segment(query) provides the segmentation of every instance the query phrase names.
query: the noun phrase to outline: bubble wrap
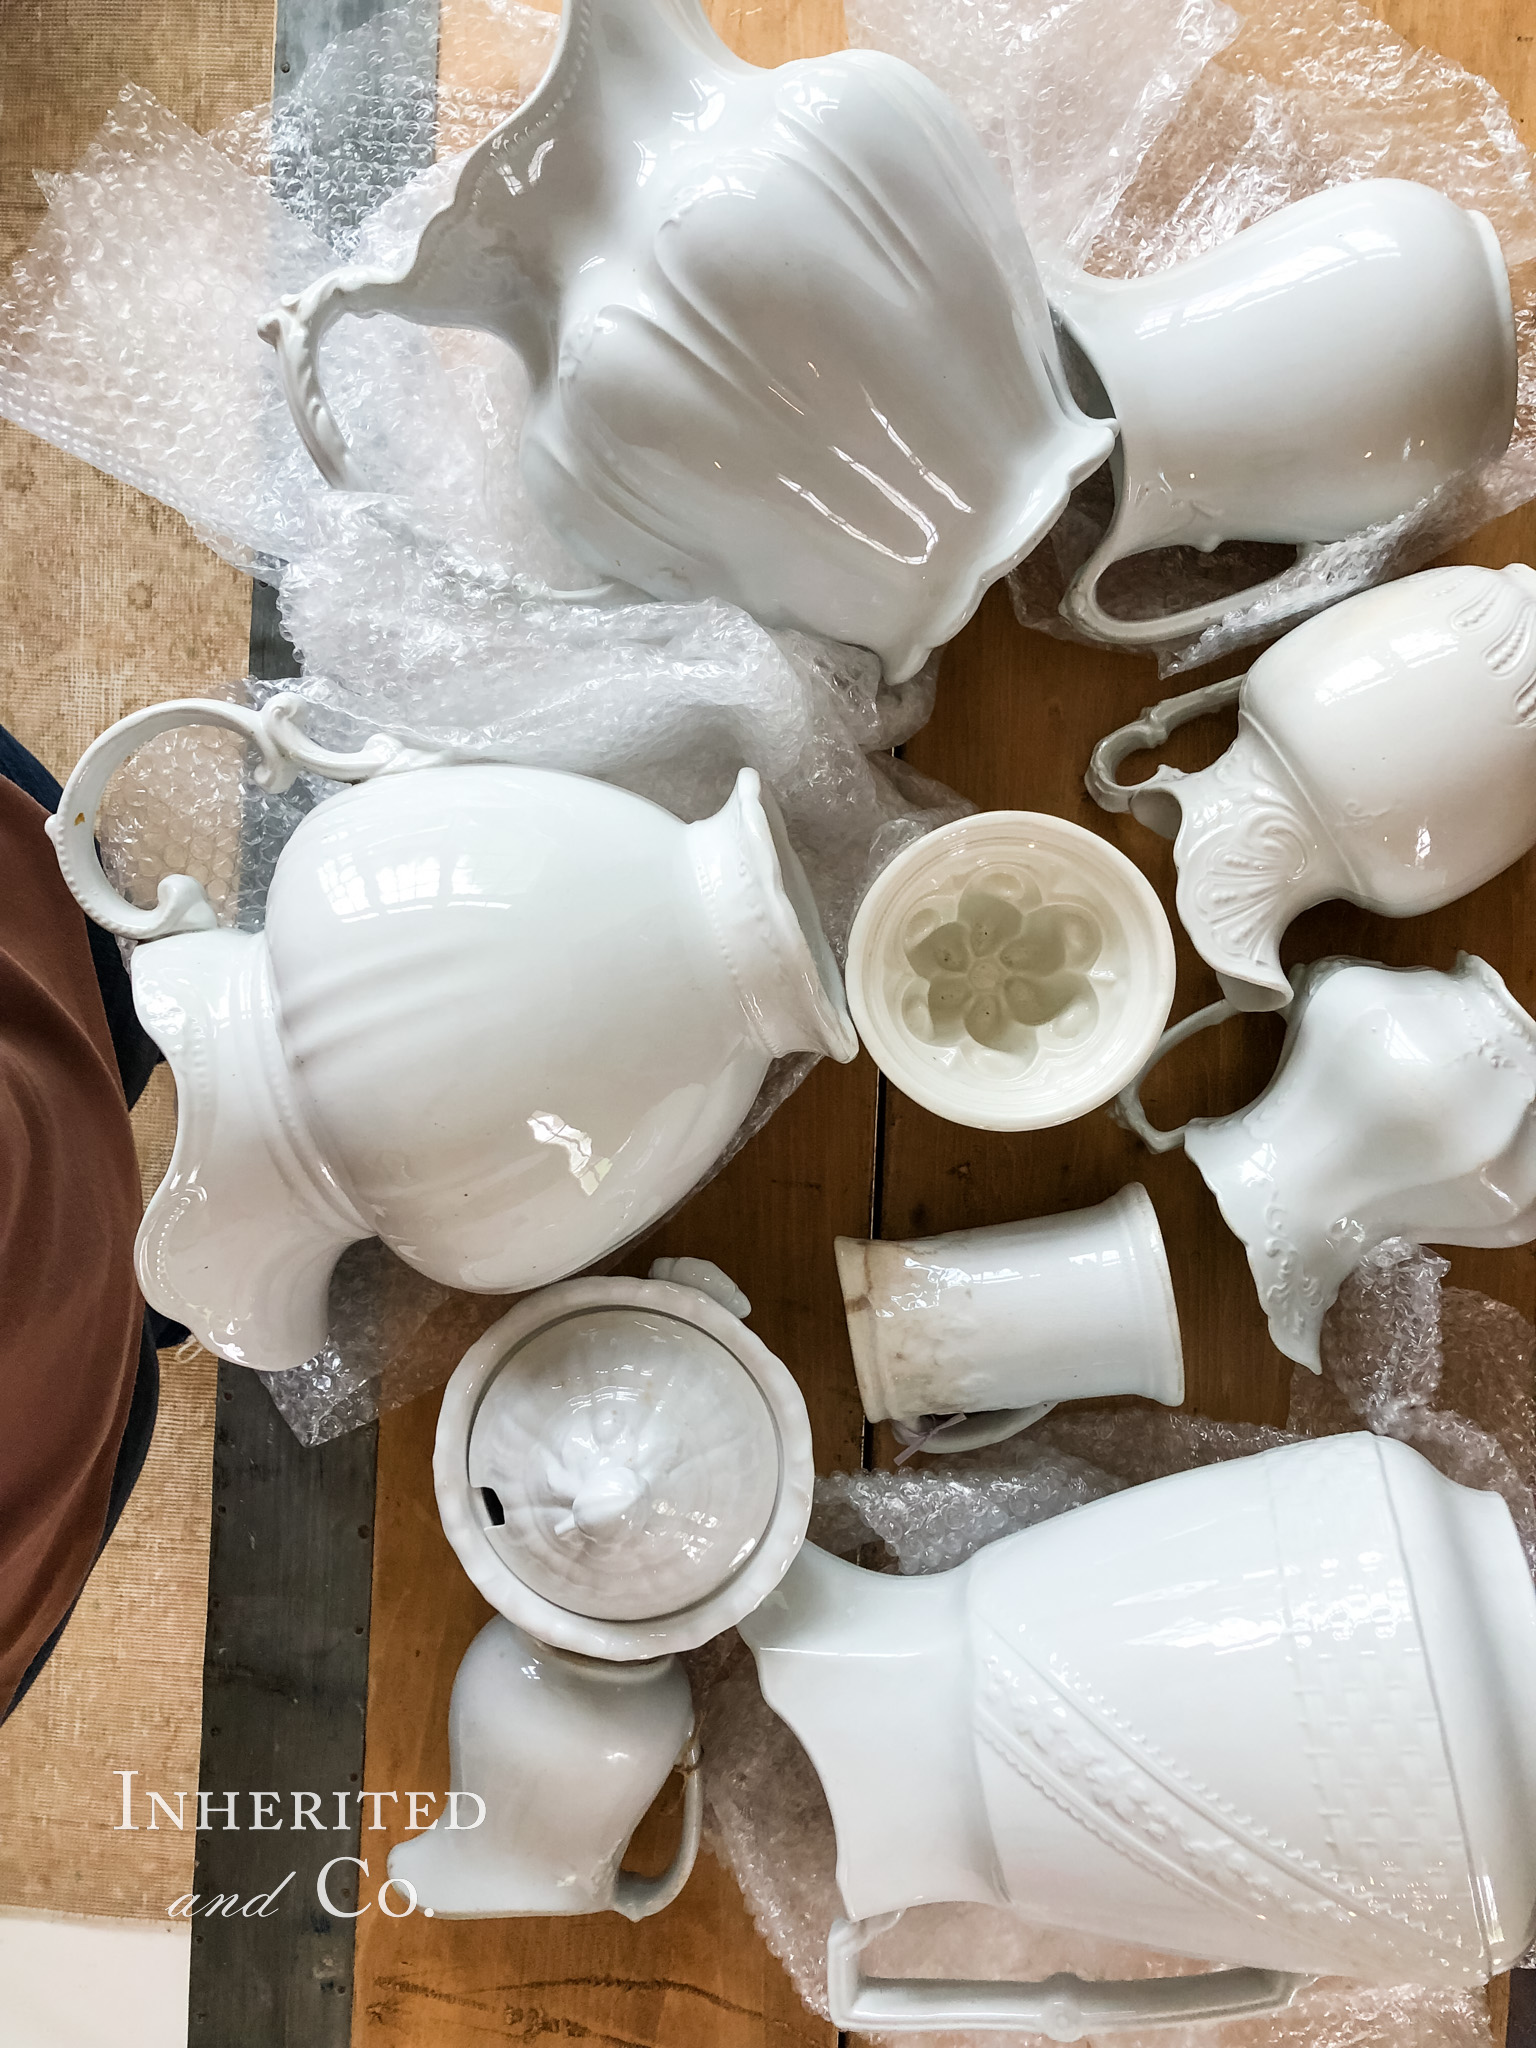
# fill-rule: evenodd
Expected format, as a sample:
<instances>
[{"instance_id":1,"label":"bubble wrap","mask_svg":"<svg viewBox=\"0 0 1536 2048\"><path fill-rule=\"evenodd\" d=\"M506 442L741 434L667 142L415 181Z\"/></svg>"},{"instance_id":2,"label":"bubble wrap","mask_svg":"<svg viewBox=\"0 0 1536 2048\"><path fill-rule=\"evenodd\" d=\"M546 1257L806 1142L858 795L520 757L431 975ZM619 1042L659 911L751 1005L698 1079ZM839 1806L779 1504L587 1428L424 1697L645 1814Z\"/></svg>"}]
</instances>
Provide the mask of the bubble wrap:
<instances>
[{"instance_id":1,"label":"bubble wrap","mask_svg":"<svg viewBox=\"0 0 1536 2048\"><path fill-rule=\"evenodd\" d=\"M306 675L296 687L338 722L323 727L348 745L377 723L415 744L585 773L618 783L692 820L723 804L741 764L754 765L776 794L834 944L839 949L870 878L910 839L970 807L889 755L930 715L935 666L899 689L884 688L875 656L799 634L772 633L723 603L564 605L538 601L492 550L462 544L402 545L383 508L338 500L332 518L346 537L291 568L283 589L284 623L303 657Z\"/></svg>"},{"instance_id":2,"label":"bubble wrap","mask_svg":"<svg viewBox=\"0 0 1536 2048\"><path fill-rule=\"evenodd\" d=\"M322 1353L295 1370L260 1374L274 1403L300 1442L311 1447L373 1421L380 1411L409 1401L441 1379L440 1371L423 1374L419 1352L412 1346L428 1317L450 1299L450 1291L408 1267L376 1239L347 1248L339 1261L329 1291L331 1337Z\"/></svg>"},{"instance_id":3,"label":"bubble wrap","mask_svg":"<svg viewBox=\"0 0 1536 2048\"><path fill-rule=\"evenodd\" d=\"M270 576L320 544L327 495L292 431L256 321L265 308L344 258L397 260L445 192L455 158L515 106L539 75L551 47L551 17L510 0L444 0L442 36L473 48L476 89L425 90L427 11L406 5L338 38L275 110L254 112L204 140L131 88L76 173L48 181L49 221L0 305L0 411L177 507L228 557ZM1209 246L1292 199L1348 179L1382 174L1417 177L1490 214L1515 277L1523 382L1515 443L1505 458L1387 526L1330 547L1197 638L1161 650L1169 672L1204 663L1379 577L1404 571L1536 490L1536 204L1528 159L1505 106L1487 83L1406 42L1350 0L1258 0L1240 13L1211 0L851 0L849 38L918 63L966 110L1006 176L1046 269L1065 260L1114 275L1144 274ZM511 353L480 335L435 335L382 319L343 322L326 341L326 386L364 461L410 528L489 543L508 570L561 582L559 552L525 502L513 457L525 394ZM1104 479L1091 480L1014 582L1021 617L1062 633L1055 602L1105 521ZM1271 566L1275 552L1235 546L1209 557L1168 549L1125 572L1120 596L1155 609L1195 602ZM439 160L396 191L401 164L429 157L435 137Z\"/></svg>"},{"instance_id":4,"label":"bubble wrap","mask_svg":"<svg viewBox=\"0 0 1536 2048\"><path fill-rule=\"evenodd\" d=\"M1157 650L1163 674L1181 673L1256 641L1363 586L1419 567L1482 524L1536 496L1536 196L1530 160L1505 103L1487 82L1437 54L1416 48L1353 0L1250 0L1236 13L1210 0L1153 0L1129 9L1119 0L848 0L850 40L891 51L924 69L963 107L1011 184L1022 220L1046 271L1063 262L1117 277L1148 275L1209 248L1288 203L1334 185L1377 175L1419 180L1490 216L1512 275L1521 377L1515 434L1507 455L1388 524L1328 546L1194 638L1171 637ZM1207 557L1182 546L1143 556L1105 582L1118 607L1139 618L1207 602L1281 569L1293 551L1234 542ZM1012 579L1016 611L1025 623L1064 637L1086 637L1057 614L1063 590L1106 528L1113 497L1104 471L1080 488L1063 519Z\"/></svg>"},{"instance_id":5,"label":"bubble wrap","mask_svg":"<svg viewBox=\"0 0 1536 2048\"><path fill-rule=\"evenodd\" d=\"M1515 1310L1462 1290L1441 1290L1446 1260L1399 1238L1376 1248L1355 1269L1323 1327L1323 1377L1293 1378L1290 1423L1308 1434L1361 1425L1411 1444L1448 1476L1468 1486L1500 1492L1512 1512L1530 1563L1536 1573L1536 1412L1533 1408L1531 1362L1536 1333Z\"/></svg>"},{"instance_id":6,"label":"bubble wrap","mask_svg":"<svg viewBox=\"0 0 1536 2048\"><path fill-rule=\"evenodd\" d=\"M1010 1442L906 1470L835 1475L819 1481L810 1538L868 1568L920 1572L953 1568L987 1543L1138 1482L1314 1436L1364 1426L1407 1440L1462 1484L1496 1487L1510 1503L1536 1569L1529 1538L1532 1476L1536 1476L1536 1411L1531 1394L1536 1332L1515 1310L1476 1294L1440 1288L1446 1262L1402 1240L1379 1248L1347 1281L1325 1327L1322 1377L1297 1369L1288 1431L1217 1421L1140 1404L1063 1406ZM749 1656L734 1636L694 1659L695 1690L706 1701L703 1747L710 1846L736 1875L758 1927L812 2010L826 2016L825 1934L840 1913L832 1822L810 1758L760 1697ZM1404 1988L1382 1990L1326 1979L1305 1990L1287 2012L1240 2023L1115 2034L1125 2048L1469 2048L1492 2048L1485 1995ZM909 1913L867 1952L871 1974L1040 1978L1058 1970L1125 1978L1188 1973L1206 1966L1025 1922L1003 1909L940 1905ZM1036 2048L1039 2036L991 2032L886 2037L953 2048Z\"/></svg>"},{"instance_id":7,"label":"bubble wrap","mask_svg":"<svg viewBox=\"0 0 1536 2048\"><path fill-rule=\"evenodd\" d=\"M933 673L888 691L870 654L769 632L726 605L566 605L550 591L590 580L541 526L523 494L515 456L526 385L512 352L486 335L427 333L394 321L346 322L326 345L326 384L383 488L368 498L330 493L295 436L257 320L269 306L343 259L397 261L443 196L453 160L506 115L538 79L553 45L554 18L509 0L446 0L440 11L407 4L337 38L281 101L201 138L136 88L128 88L74 174L47 181L48 220L0 304L0 412L173 505L227 558L280 584L283 620L309 671L294 687L316 704L316 734L348 747L382 726L418 745L604 776L693 819L719 807L744 761L775 791L836 946L869 879L911 837L970 808L889 756L931 710ZM154 741L114 779L101 824L107 872L133 901L151 905L162 874L188 871L205 883L223 921L258 930L272 868L297 820L331 788L310 776L275 798L249 784L239 738L191 729ZM430 1356L413 1376L409 1340L443 1295L373 1247L342 1262L332 1291L333 1341L324 1354L272 1386L302 1439L318 1442L439 1381L453 1361ZM431 92L433 36L472 48L477 88ZM755 1131L810 1067L803 1057L777 1062L736 1142ZM259 704L275 684L214 685Z\"/></svg>"}]
</instances>

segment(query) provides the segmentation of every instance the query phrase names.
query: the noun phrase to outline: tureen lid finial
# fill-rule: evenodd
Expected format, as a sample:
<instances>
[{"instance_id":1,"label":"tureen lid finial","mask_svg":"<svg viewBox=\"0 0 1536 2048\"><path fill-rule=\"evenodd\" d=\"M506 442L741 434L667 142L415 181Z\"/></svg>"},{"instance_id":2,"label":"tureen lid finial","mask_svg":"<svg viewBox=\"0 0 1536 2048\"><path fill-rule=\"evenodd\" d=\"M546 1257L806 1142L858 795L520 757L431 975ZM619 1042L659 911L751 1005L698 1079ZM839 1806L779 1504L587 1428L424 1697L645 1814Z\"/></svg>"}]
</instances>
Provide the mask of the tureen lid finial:
<instances>
[{"instance_id":1,"label":"tureen lid finial","mask_svg":"<svg viewBox=\"0 0 1536 2048\"><path fill-rule=\"evenodd\" d=\"M600 1656L638 1658L696 1644L734 1621L776 1583L803 1537L811 1486L810 1438L802 1399L786 1371L726 1307L696 1288L671 1282L613 1279L566 1283L524 1303L470 1353L449 1389L439 1430L437 1481L446 1530L478 1585L503 1612L546 1642Z\"/></svg>"}]
</instances>

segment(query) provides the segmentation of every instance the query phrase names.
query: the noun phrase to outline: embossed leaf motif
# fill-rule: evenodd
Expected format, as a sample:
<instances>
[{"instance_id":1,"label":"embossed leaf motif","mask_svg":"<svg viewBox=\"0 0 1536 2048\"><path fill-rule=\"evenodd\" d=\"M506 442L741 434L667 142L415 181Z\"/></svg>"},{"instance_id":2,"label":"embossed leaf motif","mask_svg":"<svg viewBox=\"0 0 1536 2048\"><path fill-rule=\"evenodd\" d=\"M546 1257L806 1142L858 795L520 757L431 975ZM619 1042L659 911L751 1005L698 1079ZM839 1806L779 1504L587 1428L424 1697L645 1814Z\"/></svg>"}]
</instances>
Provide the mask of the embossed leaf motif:
<instances>
[{"instance_id":1,"label":"embossed leaf motif","mask_svg":"<svg viewBox=\"0 0 1536 2048\"><path fill-rule=\"evenodd\" d=\"M1037 1029L1054 1022L1063 1035L1074 1037L1091 1028L1097 1016L1097 998L1086 972L1100 952L1100 931L1090 918L1066 906L1041 906L1028 910L989 890L972 887L961 897L955 919L940 925L907 950L908 963L926 984L929 1018L936 1041L953 1045L966 1037L990 1049L1017 1053L1027 1050Z\"/></svg>"}]
</instances>

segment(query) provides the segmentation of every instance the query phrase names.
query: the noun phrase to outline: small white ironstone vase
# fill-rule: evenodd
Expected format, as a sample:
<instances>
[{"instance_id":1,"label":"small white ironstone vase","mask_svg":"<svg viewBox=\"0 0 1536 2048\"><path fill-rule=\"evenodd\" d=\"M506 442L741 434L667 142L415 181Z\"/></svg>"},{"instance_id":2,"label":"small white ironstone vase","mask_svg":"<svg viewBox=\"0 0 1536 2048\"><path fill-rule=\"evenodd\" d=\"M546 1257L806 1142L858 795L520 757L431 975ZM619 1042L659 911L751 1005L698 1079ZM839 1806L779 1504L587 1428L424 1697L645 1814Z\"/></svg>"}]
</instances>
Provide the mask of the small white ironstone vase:
<instances>
[{"instance_id":1,"label":"small white ironstone vase","mask_svg":"<svg viewBox=\"0 0 1536 2048\"><path fill-rule=\"evenodd\" d=\"M904 1440L934 1451L957 1451L999 1441L1036 1421L1057 1401L1131 1394L1178 1406L1185 1388L1179 1325L1158 1218L1145 1189L1135 1182L1092 1209L911 1240L836 1239L836 1252L857 1378L867 1418L895 1423Z\"/></svg>"}]
</instances>

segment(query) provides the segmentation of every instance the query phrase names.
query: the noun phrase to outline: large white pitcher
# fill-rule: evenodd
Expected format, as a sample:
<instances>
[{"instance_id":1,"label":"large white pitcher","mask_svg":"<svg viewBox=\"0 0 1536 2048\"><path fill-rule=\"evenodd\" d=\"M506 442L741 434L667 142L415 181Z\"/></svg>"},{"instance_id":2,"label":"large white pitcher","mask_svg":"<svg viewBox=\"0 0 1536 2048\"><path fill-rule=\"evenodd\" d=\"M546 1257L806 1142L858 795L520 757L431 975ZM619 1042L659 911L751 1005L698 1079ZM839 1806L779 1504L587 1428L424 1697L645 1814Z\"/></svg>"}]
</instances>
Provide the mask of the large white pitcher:
<instances>
[{"instance_id":1,"label":"large white pitcher","mask_svg":"<svg viewBox=\"0 0 1536 2048\"><path fill-rule=\"evenodd\" d=\"M537 92L468 155L403 265L336 269L273 312L261 331L275 344L294 420L318 466L334 485L367 489L367 477L326 404L320 379L320 339L342 314L391 314L431 326L483 327L518 351L531 386L519 457L525 482L544 519L591 570L664 599L724 597L772 626L796 626L875 649L893 680L907 678L970 617L987 587L1029 552L1114 442L1111 424L1086 418L1071 398L1041 285L1005 186L961 115L919 71L885 54L860 49L764 69L743 62L717 36L696 0L566 0L557 52Z\"/></svg>"},{"instance_id":2,"label":"large white pitcher","mask_svg":"<svg viewBox=\"0 0 1536 2048\"><path fill-rule=\"evenodd\" d=\"M138 1234L137 1268L144 1295L222 1357L270 1370L300 1365L326 1342L328 1279L344 1246L378 1235L419 1272L473 1292L512 1292L564 1276L612 1250L676 1204L714 1163L749 1109L773 1058L797 1048L851 1058L857 1046L806 878L752 769L716 816L687 826L653 803L589 778L487 761L415 754L380 734L353 754L317 748L300 724L303 699L275 697L260 714L221 702L175 701L126 718L95 742L72 773L51 826L65 877L89 916L139 943L131 965L136 1007L176 1074L177 1148ZM312 809L283 848L270 884L264 932L221 930L200 885L185 875L162 879L155 909L133 907L106 883L91 835L111 773L147 738L186 723L226 727L254 743L263 787L284 788L301 768L355 785Z\"/></svg>"},{"instance_id":3,"label":"large white pitcher","mask_svg":"<svg viewBox=\"0 0 1536 2048\"><path fill-rule=\"evenodd\" d=\"M1527 1942L1536 1908L1536 1596L1504 1501L1451 1483L1399 1442L1351 1434L1195 1470L1132 1489L996 1543L951 1572L913 1579L870 1573L807 1546L779 1589L742 1623L768 1700L809 1750L833 1812L845 1920L832 1929L828 1972L834 2023L867 2031L1016 2026L1066 2040L1116 2027L1273 2009L1317 1974L1381 1983L1477 1984L1510 1965ZM1010 1905L1032 1920L1232 1966L1212 1975L1093 1985L1068 1976L1028 1985L864 1979L858 1953L908 1907L941 1900Z\"/></svg>"},{"instance_id":4,"label":"large white pitcher","mask_svg":"<svg viewBox=\"0 0 1536 2048\"><path fill-rule=\"evenodd\" d=\"M1066 593L1061 610L1103 641L1146 646L1196 632L1263 592L1263 585L1169 615L1138 619L1115 616L1100 600L1104 572L1130 555L1180 544L1210 551L1226 540L1293 542L1302 553L1405 514L1468 469L1503 452L1513 428L1518 375L1508 272L1489 221L1424 185L1384 178L1348 184L1302 198L1208 251L1149 277L1124 280L1079 275L1050 281L1053 303L1100 379L1118 429L1113 523Z\"/></svg>"}]
</instances>

